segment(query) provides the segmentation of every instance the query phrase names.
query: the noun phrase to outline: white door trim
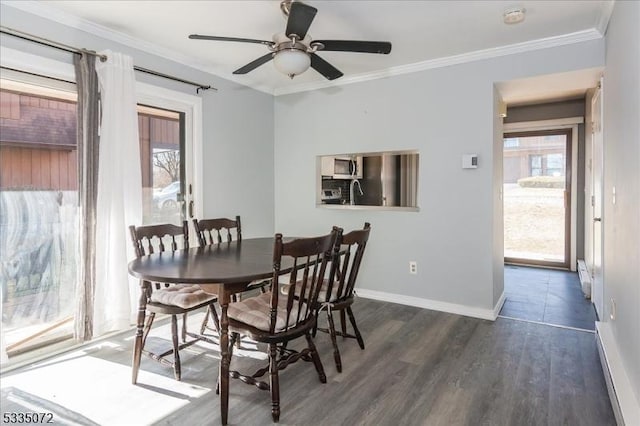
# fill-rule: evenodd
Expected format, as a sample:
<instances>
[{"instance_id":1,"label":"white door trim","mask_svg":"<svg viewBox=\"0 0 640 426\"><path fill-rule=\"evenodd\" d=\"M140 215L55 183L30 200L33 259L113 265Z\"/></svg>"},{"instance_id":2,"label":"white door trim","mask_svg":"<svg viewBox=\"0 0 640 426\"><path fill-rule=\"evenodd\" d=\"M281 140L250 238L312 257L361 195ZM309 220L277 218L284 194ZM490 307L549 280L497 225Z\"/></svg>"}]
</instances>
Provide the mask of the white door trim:
<instances>
[{"instance_id":1,"label":"white door trim","mask_svg":"<svg viewBox=\"0 0 640 426\"><path fill-rule=\"evenodd\" d=\"M551 130L561 128L570 128L576 125L584 123L584 117L571 117L567 118L546 120L532 121L508 123L505 123L503 127L503 133L509 133L518 131Z\"/></svg>"},{"instance_id":2,"label":"white door trim","mask_svg":"<svg viewBox=\"0 0 640 426\"><path fill-rule=\"evenodd\" d=\"M592 115L594 123L598 128L592 131L590 143L592 144L591 153L592 168L590 188L594 203L591 207L591 225L592 261L590 266L591 280L591 299L600 321L605 321L604 294L604 228L603 223L605 219L604 214L604 169L603 106L603 79L601 79L599 87L594 94L592 101ZM593 106L597 101L599 109L596 111ZM600 222L595 221L596 216L600 216Z\"/></svg>"}]
</instances>

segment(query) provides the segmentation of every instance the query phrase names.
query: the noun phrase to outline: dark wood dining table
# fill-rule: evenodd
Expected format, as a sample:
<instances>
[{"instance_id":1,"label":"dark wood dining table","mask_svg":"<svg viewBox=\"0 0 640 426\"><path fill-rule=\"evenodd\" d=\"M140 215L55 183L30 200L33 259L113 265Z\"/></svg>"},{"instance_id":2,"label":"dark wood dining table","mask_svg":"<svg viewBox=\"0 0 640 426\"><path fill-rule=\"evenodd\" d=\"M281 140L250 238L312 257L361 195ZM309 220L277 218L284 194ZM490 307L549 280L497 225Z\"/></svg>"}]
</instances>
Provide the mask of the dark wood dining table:
<instances>
[{"instance_id":1,"label":"dark wood dining table","mask_svg":"<svg viewBox=\"0 0 640 426\"><path fill-rule=\"evenodd\" d=\"M220 401L221 419L223 425L227 425L229 393L229 367L230 361L227 310L232 294L243 291L251 281L271 278L273 271L273 259L274 237L254 238L208 246L168 252L156 253L138 258L129 263L130 274L143 280L158 282L198 284L205 292L217 294L221 309L220 324L220 346L221 358L219 368ZM281 266L281 273L289 273L294 265L283 258ZM287 237L285 241L292 239Z\"/></svg>"}]
</instances>

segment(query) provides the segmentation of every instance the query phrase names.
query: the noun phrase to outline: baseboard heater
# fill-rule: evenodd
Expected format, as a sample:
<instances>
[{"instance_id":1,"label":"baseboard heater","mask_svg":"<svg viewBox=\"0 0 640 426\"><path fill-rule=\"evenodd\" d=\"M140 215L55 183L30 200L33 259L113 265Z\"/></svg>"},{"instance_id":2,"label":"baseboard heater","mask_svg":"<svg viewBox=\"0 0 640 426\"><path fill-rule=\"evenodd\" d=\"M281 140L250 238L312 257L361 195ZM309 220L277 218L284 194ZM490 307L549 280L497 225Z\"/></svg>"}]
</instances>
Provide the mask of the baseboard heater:
<instances>
[{"instance_id":1,"label":"baseboard heater","mask_svg":"<svg viewBox=\"0 0 640 426\"><path fill-rule=\"evenodd\" d=\"M591 298L591 292L592 286L591 279L591 275L588 269L584 260L578 260L577 262L578 268L578 272L582 290L584 294L585 298Z\"/></svg>"}]
</instances>

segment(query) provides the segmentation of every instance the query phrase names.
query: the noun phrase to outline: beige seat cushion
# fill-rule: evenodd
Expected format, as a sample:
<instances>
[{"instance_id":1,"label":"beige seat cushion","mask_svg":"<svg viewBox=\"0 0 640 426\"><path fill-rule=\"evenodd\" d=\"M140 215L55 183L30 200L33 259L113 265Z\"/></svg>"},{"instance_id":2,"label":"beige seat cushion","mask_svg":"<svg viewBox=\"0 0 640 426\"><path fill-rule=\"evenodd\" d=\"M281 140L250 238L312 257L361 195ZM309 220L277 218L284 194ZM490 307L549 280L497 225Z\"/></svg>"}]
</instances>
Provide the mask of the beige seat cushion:
<instances>
[{"instance_id":1,"label":"beige seat cushion","mask_svg":"<svg viewBox=\"0 0 640 426\"><path fill-rule=\"evenodd\" d=\"M172 286L153 291L151 295L150 302L155 303L159 303L167 305L176 306L185 309L191 308L207 301L216 300L216 295L205 293L198 285L180 284Z\"/></svg>"},{"instance_id":2,"label":"beige seat cushion","mask_svg":"<svg viewBox=\"0 0 640 426\"><path fill-rule=\"evenodd\" d=\"M253 297L250 297L238 302L229 304L228 311L228 317L263 331L269 331L270 325L270 307L271 293L269 292ZM278 311L277 309L275 332L283 331L286 327L286 298L281 297L278 301ZM298 312L298 306L294 303L289 319L289 326L295 323ZM306 305L302 304L302 312L306 311Z\"/></svg>"},{"instance_id":3,"label":"beige seat cushion","mask_svg":"<svg viewBox=\"0 0 640 426\"><path fill-rule=\"evenodd\" d=\"M329 284L327 279L324 279L322 284L318 298L318 303L323 303L327 301L326 293L327 293L328 284ZM334 282L329 300L331 302L337 299L338 288L339 282ZM291 285L289 284L282 284L281 287L281 293L287 295L289 292ZM296 294L299 295L299 291L301 283L299 280L296 287Z\"/></svg>"}]
</instances>

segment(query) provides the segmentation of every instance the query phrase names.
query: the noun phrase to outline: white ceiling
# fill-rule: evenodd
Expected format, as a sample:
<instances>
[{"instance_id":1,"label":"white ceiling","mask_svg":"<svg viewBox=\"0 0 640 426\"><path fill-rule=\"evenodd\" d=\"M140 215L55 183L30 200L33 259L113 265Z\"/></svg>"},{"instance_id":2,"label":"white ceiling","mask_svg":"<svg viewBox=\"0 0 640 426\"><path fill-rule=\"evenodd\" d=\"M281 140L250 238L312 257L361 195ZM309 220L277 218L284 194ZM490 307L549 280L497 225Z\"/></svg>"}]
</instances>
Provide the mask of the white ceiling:
<instances>
[{"instance_id":1,"label":"white ceiling","mask_svg":"<svg viewBox=\"0 0 640 426\"><path fill-rule=\"evenodd\" d=\"M72 1L50 0L46 2L3 2L116 40L167 57L265 92L278 94L390 75L518 51L600 37L606 28L613 1L582 0L560 1L419 1L311 0L304 2L319 9L309 31L311 38L390 41L394 47L389 55L321 51L320 55L346 75L331 83L312 69L292 80L276 71L271 61L245 75L232 75L233 71L268 52L266 46L256 44L194 40L187 39L191 33L270 40L273 34L284 31L286 20L279 9L279 0L245 1ZM502 22L503 11L514 6L526 8L526 19L521 24L509 25ZM526 102L520 89L517 102ZM503 90L512 90L513 85L504 84Z\"/></svg>"}]
</instances>

